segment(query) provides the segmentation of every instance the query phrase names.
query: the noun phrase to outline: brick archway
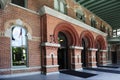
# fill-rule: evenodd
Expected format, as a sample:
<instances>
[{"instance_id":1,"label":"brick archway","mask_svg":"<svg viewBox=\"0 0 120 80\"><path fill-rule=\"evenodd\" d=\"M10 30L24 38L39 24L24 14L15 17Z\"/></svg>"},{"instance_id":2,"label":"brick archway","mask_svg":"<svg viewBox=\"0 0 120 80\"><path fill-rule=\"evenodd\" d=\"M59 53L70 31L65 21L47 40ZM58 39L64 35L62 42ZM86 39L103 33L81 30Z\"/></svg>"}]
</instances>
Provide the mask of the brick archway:
<instances>
[{"instance_id":1,"label":"brick archway","mask_svg":"<svg viewBox=\"0 0 120 80\"><path fill-rule=\"evenodd\" d=\"M106 54L106 43L104 38L100 35L99 34L96 38L95 43L95 48L97 48L98 49L96 53L96 61L98 66L101 65L105 65L106 63L106 56L105 58Z\"/></svg>"},{"instance_id":2,"label":"brick archway","mask_svg":"<svg viewBox=\"0 0 120 80\"><path fill-rule=\"evenodd\" d=\"M82 52L81 53L81 57L82 67L96 67L96 63L95 62L97 61L95 59L97 58L91 56L95 56L95 53L96 49L94 49L94 38L91 32L87 30L86 30L82 32L80 36L80 46L84 47L83 48Z\"/></svg>"},{"instance_id":3,"label":"brick archway","mask_svg":"<svg viewBox=\"0 0 120 80\"><path fill-rule=\"evenodd\" d=\"M76 31L72 25L68 23L61 23L59 24L58 24L54 30L54 32L55 42L58 43L58 34L59 32L63 32L66 36L68 40L68 46L74 45L78 45L78 37L79 37Z\"/></svg>"},{"instance_id":4,"label":"brick archway","mask_svg":"<svg viewBox=\"0 0 120 80\"><path fill-rule=\"evenodd\" d=\"M88 40L88 44L89 46L87 47L92 48L94 47L94 38L92 34L92 33L87 30L85 31L83 31L80 36L80 46L82 46L82 39L85 38Z\"/></svg>"},{"instance_id":5,"label":"brick archway","mask_svg":"<svg viewBox=\"0 0 120 80\"><path fill-rule=\"evenodd\" d=\"M101 35L99 35L96 37L95 44L95 48L97 48L97 44L98 42L102 50L105 50L106 48L106 43L104 39Z\"/></svg>"}]
</instances>

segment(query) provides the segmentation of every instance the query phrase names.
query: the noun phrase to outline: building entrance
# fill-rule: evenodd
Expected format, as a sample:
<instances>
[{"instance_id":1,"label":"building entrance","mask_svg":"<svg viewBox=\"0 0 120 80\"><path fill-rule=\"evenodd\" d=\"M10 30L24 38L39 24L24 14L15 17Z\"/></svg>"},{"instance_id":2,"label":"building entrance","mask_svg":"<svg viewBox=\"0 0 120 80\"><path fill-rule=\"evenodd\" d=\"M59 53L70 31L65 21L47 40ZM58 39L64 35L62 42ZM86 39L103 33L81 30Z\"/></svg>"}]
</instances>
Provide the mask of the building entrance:
<instances>
[{"instance_id":1,"label":"building entrance","mask_svg":"<svg viewBox=\"0 0 120 80\"><path fill-rule=\"evenodd\" d=\"M82 39L82 43L83 49L81 55L82 67L86 67L87 66L86 63L87 58L86 55L87 50L86 45L86 43L84 39Z\"/></svg>"},{"instance_id":2,"label":"building entrance","mask_svg":"<svg viewBox=\"0 0 120 80\"><path fill-rule=\"evenodd\" d=\"M58 48L58 63L60 71L62 69L68 69L68 55L67 42L67 38L63 32L59 32L58 37L58 41L60 45L60 48Z\"/></svg>"}]
</instances>

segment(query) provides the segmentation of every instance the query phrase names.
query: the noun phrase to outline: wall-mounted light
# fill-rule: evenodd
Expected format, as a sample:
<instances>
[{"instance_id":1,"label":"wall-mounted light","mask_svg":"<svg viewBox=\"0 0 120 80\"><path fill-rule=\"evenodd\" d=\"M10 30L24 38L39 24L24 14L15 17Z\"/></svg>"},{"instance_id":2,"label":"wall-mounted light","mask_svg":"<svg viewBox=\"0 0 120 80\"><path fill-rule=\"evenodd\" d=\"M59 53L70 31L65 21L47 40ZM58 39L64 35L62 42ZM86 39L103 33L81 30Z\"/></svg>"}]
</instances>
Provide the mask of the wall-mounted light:
<instances>
[{"instance_id":1,"label":"wall-mounted light","mask_svg":"<svg viewBox=\"0 0 120 80\"><path fill-rule=\"evenodd\" d=\"M62 38L61 40L60 38L60 42L63 42Z\"/></svg>"}]
</instances>

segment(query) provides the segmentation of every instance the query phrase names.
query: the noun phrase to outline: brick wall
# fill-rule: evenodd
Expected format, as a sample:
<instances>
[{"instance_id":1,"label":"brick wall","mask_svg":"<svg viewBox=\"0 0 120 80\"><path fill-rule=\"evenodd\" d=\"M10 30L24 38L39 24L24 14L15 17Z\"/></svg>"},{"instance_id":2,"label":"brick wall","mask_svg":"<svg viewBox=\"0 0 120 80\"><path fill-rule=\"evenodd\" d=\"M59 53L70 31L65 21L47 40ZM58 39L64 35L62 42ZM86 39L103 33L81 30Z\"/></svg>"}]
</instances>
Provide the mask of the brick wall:
<instances>
[{"instance_id":1,"label":"brick wall","mask_svg":"<svg viewBox=\"0 0 120 80\"><path fill-rule=\"evenodd\" d=\"M1 16L0 14L0 69L9 68L11 68L11 46L10 48L11 43L10 38L12 36L6 36L5 34L6 30L11 28L12 25L16 25L15 24L14 22L18 19L22 20L23 24L22 26L26 28L29 34L30 33L32 37L32 39L28 40L28 56L29 54L28 59L29 59L28 62L28 66L31 67L37 67L41 66L41 61L40 44L40 16L36 13L31 11L30 13L30 11L20 7L9 4L4 10L5 11L0 12ZM21 71L17 70L12 71L13 72L12 73L23 72L36 71L40 71L40 68L36 68L38 69L29 69ZM11 73L11 70L10 72L9 70L7 71L0 72L0 74L6 74ZM1 37L1 32L3 32L3 34ZM30 30L32 31L29 31Z\"/></svg>"},{"instance_id":2,"label":"brick wall","mask_svg":"<svg viewBox=\"0 0 120 80\"><path fill-rule=\"evenodd\" d=\"M11 52L10 47L10 39L6 37L0 37L0 68L2 69L6 68L10 68L11 64L11 63L10 60L11 62L11 57L10 50Z\"/></svg>"}]
</instances>

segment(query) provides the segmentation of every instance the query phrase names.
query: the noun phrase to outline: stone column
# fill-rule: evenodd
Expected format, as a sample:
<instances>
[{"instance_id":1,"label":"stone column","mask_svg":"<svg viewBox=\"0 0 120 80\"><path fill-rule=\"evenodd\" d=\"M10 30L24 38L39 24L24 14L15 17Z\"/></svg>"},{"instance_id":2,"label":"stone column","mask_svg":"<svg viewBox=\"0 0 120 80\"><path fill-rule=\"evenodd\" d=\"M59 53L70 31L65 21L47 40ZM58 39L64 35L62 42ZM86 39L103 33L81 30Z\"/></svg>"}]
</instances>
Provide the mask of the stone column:
<instances>
[{"instance_id":1,"label":"stone column","mask_svg":"<svg viewBox=\"0 0 120 80\"><path fill-rule=\"evenodd\" d=\"M74 46L70 46L70 48L72 52L71 59L72 57L71 61L72 59L71 64L71 68L74 70L78 70L76 69L82 70L81 56L81 52L83 48L84 47Z\"/></svg>"},{"instance_id":2,"label":"stone column","mask_svg":"<svg viewBox=\"0 0 120 80\"><path fill-rule=\"evenodd\" d=\"M92 68L96 68L97 67L96 64L96 53L97 49L91 48L89 48L88 51L87 55L88 57L88 62L87 60L88 64L88 67Z\"/></svg>"},{"instance_id":3,"label":"stone column","mask_svg":"<svg viewBox=\"0 0 120 80\"><path fill-rule=\"evenodd\" d=\"M42 55L43 58L41 59L45 59L42 61L44 61L42 65L42 70L44 74L47 74L51 72L58 72L58 68L59 66L57 62L58 62L57 59L58 61L57 52L59 46L60 48L60 44L53 43L45 42L46 43L42 43L42 47L45 47L42 49L45 49L43 53L42 52L43 56Z\"/></svg>"},{"instance_id":4,"label":"stone column","mask_svg":"<svg viewBox=\"0 0 120 80\"><path fill-rule=\"evenodd\" d=\"M106 53L107 55L107 50L100 50L100 65L102 66L107 65L107 58Z\"/></svg>"}]
</instances>

